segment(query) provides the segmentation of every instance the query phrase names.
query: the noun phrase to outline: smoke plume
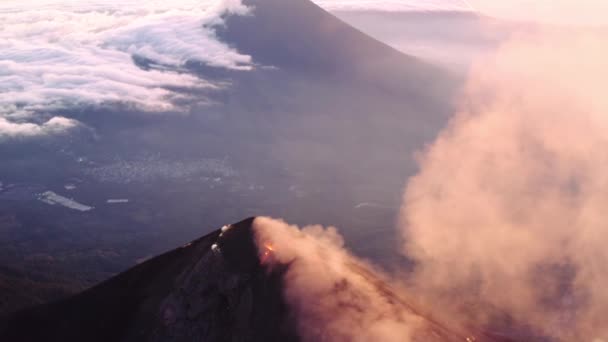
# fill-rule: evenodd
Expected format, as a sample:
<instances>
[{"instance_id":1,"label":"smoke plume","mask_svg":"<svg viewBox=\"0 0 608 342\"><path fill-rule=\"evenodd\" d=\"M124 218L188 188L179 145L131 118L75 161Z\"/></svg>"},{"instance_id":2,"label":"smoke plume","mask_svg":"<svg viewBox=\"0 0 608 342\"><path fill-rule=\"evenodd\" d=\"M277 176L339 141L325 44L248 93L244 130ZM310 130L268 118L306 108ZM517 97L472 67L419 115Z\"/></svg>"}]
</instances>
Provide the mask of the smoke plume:
<instances>
[{"instance_id":1,"label":"smoke plume","mask_svg":"<svg viewBox=\"0 0 608 342\"><path fill-rule=\"evenodd\" d=\"M608 325L604 323L608 313L608 250L605 245L608 240L608 157L608 97L605 92L608 78L608 40L592 32L553 29L514 38L491 57L474 67L461 98L461 109L437 139L419 158L420 173L409 180L402 210L402 224L405 252L418 263L412 282L412 290L430 305L451 309L452 319L506 328L521 327L558 340L597 341L608 340Z\"/></svg>"},{"instance_id":2,"label":"smoke plume","mask_svg":"<svg viewBox=\"0 0 608 342\"><path fill-rule=\"evenodd\" d=\"M265 218L257 218L254 223L254 227L261 260L270 267L276 263L289 265L285 278L286 285L284 294L288 304L296 318L300 334L304 342L313 341L400 341L451 341L457 334L447 331L421 316L391 285L391 281L367 263L354 257L343 248L343 240L334 227L309 226L301 229L281 221Z\"/></svg>"},{"instance_id":3,"label":"smoke plume","mask_svg":"<svg viewBox=\"0 0 608 342\"><path fill-rule=\"evenodd\" d=\"M276 262L290 265L286 277L286 299L296 317L304 341L435 341L466 340L469 334L479 341L491 334L506 334L517 340L608 341L608 326L603 322L608 313L608 250L604 247L608 237L608 157L608 98L604 94L608 77L608 45L605 39L593 33L551 30L518 37L506 44L493 56L474 67L461 97L461 109L437 139L419 158L420 173L410 179L405 193L400 227L403 232L405 254L416 262L416 269L398 285L369 264L354 257L344 249L342 239L335 229L312 226L301 229L267 218L256 219L255 226L261 259L270 266ZM473 335L469 327L479 327L483 333ZM434 318L420 311L421 307L429 310Z\"/></svg>"},{"instance_id":4,"label":"smoke plume","mask_svg":"<svg viewBox=\"0 0 608 342\"><path fill-rule=\"evenodd\" d=\"M456 340L479 341L505 335L515 341L608 341L608 290L608 222L608 105L608 37L601 29L547 26L571 21L548 20L544 15L524 33L514 36L494 53L474 65L459 98L459 110L436 140L419 155L419 173L410 179L405 191L399 226L403 234L403 253L415 262L415 269L397 284L368 264L355 258L343 248L341 239L334 228L308 227L302 229L265 218L255 220L261 258L271 266L274 261L290 265L286 278L286 298L295 315L305 341L450 341L449 336L457 336ZM445 335L424 332L441 330L433 323L436 319L450 329ZM418 310L422 307L433 313L432 318ZM471 327L481 328L481 333L471 333Z\"/></svg>"}]
</instances>

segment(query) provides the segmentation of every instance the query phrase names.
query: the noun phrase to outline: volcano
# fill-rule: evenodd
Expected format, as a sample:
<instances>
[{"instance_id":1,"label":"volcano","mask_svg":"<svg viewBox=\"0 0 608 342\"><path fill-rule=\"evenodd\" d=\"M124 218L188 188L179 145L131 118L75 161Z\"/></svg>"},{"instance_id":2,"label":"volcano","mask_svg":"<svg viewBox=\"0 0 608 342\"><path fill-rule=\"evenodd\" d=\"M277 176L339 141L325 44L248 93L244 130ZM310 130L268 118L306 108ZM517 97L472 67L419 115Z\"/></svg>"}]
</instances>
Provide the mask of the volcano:
<instances>
[{"instance_id":1,"label":"volcano","mask_svg":"<svg viewBox=\"0 0 608 342\"><path fill-rule=\"evenodd\" d=\"M7 341L245 341L297 341L293 326L281 297L281 269L266 274L261 268L252 236L251 224L254 219L248 219L231 226L229 231L223 233L219 230L179 248L145 262L76 296L20 312L3 319L0 325L0 340Z\"/></svg>"},{"instance_id":2,"label":"volcano","mask_svg":"<svg viewBox=\"0 0 608 342\"><path fill-rule=\"evenodd\" d=\"M24 341L271 341L301 341L297 326L298 320L284 300L285 272L290 268L289 264L271 268L265 267L254 238L253 217L235 224L226 226L186 245L147 261L73 297L28 309L0 319L0 340L17 342ZM416 313L418 309L410 306L386 284L366 269L359 268L355 270L377 287L389 301L416 315L425 328L414 341L473 341L461 332L447 328L431 318ZM488 337L477 336L475 341L499 341Z\"/></svg>"}]
</instances>

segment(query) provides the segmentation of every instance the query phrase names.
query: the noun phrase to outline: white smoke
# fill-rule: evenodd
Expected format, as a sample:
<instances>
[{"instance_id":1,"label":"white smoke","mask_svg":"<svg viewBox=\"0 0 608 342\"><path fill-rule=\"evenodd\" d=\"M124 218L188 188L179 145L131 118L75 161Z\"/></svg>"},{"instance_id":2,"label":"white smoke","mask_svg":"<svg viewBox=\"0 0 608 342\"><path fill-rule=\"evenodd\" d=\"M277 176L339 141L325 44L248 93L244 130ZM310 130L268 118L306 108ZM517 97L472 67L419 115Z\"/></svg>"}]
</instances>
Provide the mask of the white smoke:
<instances>
[{"instance_id":1,"label":"white smoke","mask_svg":"<svg viewBox=\"0 0 608 342\"><path fill-rule=\"evenodd\" d=\"M608 326L604 321L608 313L608 250L605 245L608 240L608 160L605 156L608 146L608 98L605 93L608 74L608 38L592 32L552 30L514 38L494 55L473 68L461 100L462 107L445 130L420 158L421 172L409 181L405 195L402 217L406 253L418 262L413 291L426 299L427 304L451 309L454 318L495 326L507 326L510 321L559 340L591 341L608 339Z\"/></svg>"},{"instance_id":2,"label":"white smoke","mask_svg":"<svg viewBox=\"0 0 608 342\"><path fill-rule=\"evenodd\" d=\"M479 327L484 330L512 336L514 340L608 341L608 290L608 250L605 245L608 240L608 157L608 97L606 93L608 74L608 36L596 28L574 28L544 27L545 16L534 29L515 37L473 67L460 98L460 109L443 132L419 157L420 172L408 181L401 217L405 253L416 262L416 268L407 281L407 290L391 292L395 297L414 297L431 312L440 314L438 321L459 327ZM366 263L362 263L344 250L335 230L312 227L301 229L261 218L256 224L259 246L270 243L276 251L273 255L282 263L292 263L286 277L286 299L297 316L305 340L389 340L413 341L426 322L411 306L389 305L368 279L381 279L381 283L392 283ZM344 296L334 290L343 278L349 284ZM397 312L405 317L403 325L399 319L384 312ZM361 277L359 265L368 272L369 277Z\"/></svg>"},{"instance_id":3,"label":"white smoke","mask_svg":"<svg viewBox=\"0 0 608 342\"><path fill-rule=\"evenodd\" d=\"M181 70L186 61L197 61L210 66L247 71L252 68L251 56L243 55L217 40L210 25L222 25L221 15L228 12L245 15L249 9L236 0L215 1L211 0L195 1L191 0L134 2L135 1L37 1L3 1L0 5L0 102L0 136L31 135L47 131L40 125L38 116L73 106L113 103L126 103L145 111L159 112L178 110L173 101L184 96L171 89L180 88L205 88L218 86L188 74ZM134 64L134 58L150 61L158 67L145 70Z\"/></svg>"},{"instance_id":4,"label":"white smoke","mask_svg":"<svg viewBox=\"0 0 608 342\"><path fill-rule=\"evenodd\" d=\"M289 265L284 279L286 283L284 295L293 315L295 315L299 333L304 342L323 341L337 342L342 341L364 342L371 341L401 342L466 341L465 335L441 327L419 313L393 282L370 264L355 257L344 249L342 238L334 227L310 226L299 228L278 220L261 217L255 220L253 225L262 262L271 268L276 264Z\"/></svg>"}]
</instances>

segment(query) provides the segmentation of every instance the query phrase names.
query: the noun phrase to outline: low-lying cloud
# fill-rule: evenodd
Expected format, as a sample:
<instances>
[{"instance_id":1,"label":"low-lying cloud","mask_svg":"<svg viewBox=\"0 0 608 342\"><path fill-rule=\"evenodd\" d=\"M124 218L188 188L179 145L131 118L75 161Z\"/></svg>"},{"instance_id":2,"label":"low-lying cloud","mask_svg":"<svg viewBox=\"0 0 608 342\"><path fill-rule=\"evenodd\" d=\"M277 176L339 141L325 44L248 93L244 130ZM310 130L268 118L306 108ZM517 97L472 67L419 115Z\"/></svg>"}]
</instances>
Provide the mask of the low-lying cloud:
<instances>
[{"instance_id":1,"label":"low-lying cloud","mask_svg":"<svg viewBox=\"0 0 608 342\"><path fill-rule=\"evenodd\" d=\"M0 117L0 140L3 138L28 137L33 136L61 134L78 125L77 121L63 117L56 116L41 124L33 123L20 123L12 122Z\"/></svg>"},{"instance_id":2,"label":"low-lying cloud","mask_svg":"<svg viewBox=\"0 0 608 342\"><path fill-rule=\"evenodd\" d=\"M243 55L216 39L212 26L223 24L222 15L228 12L245 15L249 9L236 0L215 1L211 0L200 1L182 0L168 2L78 1L41 1L11 1L0 3L0 108L0 136L31 135L46 131L44 125L36 124L42 114L47 115L72 106L122 103L146 111L158 112L179 110L174 101L184 97L175 88L206 88L218 86L184 72L184 64L190 60L215 67L247 71L252 68L251 56ZM149 68L139 67L134 60L144 61L153 66Z\"/></svg>"}]
</instances>

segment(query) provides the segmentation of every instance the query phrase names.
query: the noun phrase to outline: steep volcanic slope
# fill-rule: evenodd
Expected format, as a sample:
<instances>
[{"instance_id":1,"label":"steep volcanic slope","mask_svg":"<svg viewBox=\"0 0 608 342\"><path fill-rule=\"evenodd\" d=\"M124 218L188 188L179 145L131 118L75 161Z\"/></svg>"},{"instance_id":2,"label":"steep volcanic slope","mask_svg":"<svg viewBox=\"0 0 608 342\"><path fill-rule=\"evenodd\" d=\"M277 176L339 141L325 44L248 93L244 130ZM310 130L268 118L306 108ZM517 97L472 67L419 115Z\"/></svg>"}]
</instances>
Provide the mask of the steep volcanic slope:
<instances>
[{"instance_id":1,"label":"steep volcanic slope","mask_svg":"<svg viewBox=\"0 0 608 342\"><path fill-rule=\"evenodd\" d=\"M250 227L252 218L236 224L220 238L221 231L214 232L187 245L143 263L124 273L80 294L62 301L33 308L3 319L0 324L0 341L223 341L297 341L287 310L281 298L281 269L267 274L260 266Z\"/></svg>"},{"instance_id":2,"label":"steep volcanic slope","mask_svg":"<svg viewBox=\"0 0 608 342\"><path fill-rule=\"evenodd\" d=\"M254 240L253 219L248 219L212 233L187 245L143 263L126 272L76 296L54 303L37 307L3 318L0 322L0 341L24 341L272 341L300 341L297 320L283 298L285 284L283 276L290 266L266 268L260 260ZM352 270L364 278L395 308L417 315L416 310L400 298L390 287L368 270L352 264ZM467 338L433 321L419 316L417 320L425 330L413 341L438 342L461 341ZM316 328L322 331L326 328L321 325ZM332 335L325 335L330 342ZM336 292L342 287L336 284Z\"/></svg>"}]
</instances>

